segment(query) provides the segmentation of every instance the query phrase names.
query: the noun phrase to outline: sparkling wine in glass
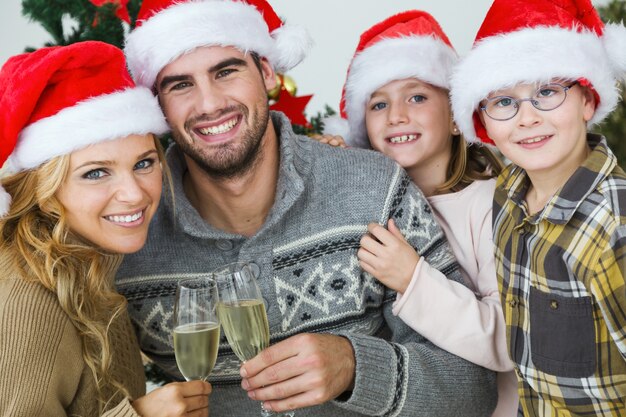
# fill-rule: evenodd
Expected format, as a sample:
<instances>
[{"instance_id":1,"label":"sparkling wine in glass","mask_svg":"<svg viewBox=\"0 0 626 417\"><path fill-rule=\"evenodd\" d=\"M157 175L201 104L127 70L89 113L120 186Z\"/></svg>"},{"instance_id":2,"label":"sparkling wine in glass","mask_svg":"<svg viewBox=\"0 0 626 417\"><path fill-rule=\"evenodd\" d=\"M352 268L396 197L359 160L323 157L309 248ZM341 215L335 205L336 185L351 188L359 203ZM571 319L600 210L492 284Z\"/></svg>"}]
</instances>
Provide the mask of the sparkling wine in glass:
<instances>
[{"instance_id":1,"label":"sparkling wine in glass","mask_svg":"<svg viewBox=\"0 0 626 417\"><path fill-rule=\"evenodd\" d=\"M207 276L179 281L177 286L175 310L175 327L173 333L173 337L176 360L179 370L187 381L194 380L202 380L206 381L216 362L220 336L220 326L216 310L218 302L217 284Z\"/></svg>"},{"instance_id":2,"label":"sparkling wine in glass","mask_svg":"<svg viewBox=\"0 0 626 417\"><path fill-rule=\"evenodd\" d=\"M233 351L242 362L251 359L264 349L269 346L269 326L265 306L251 267L246 263L233 263L219 268L212 273L212 278L217 282L219 294L219 301L217 309L219 318L226 337ZM294 412L276 413L262 409L261 415L265 417L270 416L281 416L294 417Z\"/></svg>"}]
</instances>

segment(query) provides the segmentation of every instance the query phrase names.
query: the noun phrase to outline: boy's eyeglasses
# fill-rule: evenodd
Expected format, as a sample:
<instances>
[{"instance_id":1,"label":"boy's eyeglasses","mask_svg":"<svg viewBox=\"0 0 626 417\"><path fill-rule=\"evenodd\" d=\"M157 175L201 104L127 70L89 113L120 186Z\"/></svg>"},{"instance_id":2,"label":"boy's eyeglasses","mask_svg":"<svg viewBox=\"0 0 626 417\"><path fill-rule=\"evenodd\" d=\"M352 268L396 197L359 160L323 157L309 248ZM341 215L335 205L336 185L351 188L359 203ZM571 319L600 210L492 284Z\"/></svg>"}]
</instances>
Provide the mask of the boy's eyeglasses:
<instances>
[{"instance_id":1,"label":"boy's eyeglasses","mask_svg":"<svg viewBox=\"0 0 626 417\"><path fill-rule=\"evenodd\" d=\"M567 86L556 83L552 83L543 85L538 88L532 97L521 99L508 96L498 96L486 99L479 108L487 114L491 119L499 121L504 121L512 119L518 112L522 102L528 101L537 109L541 111L550 111L559 107L565 100L567 96L567 91L577 84L577 81Z\"/></svg>"}]
</instances>

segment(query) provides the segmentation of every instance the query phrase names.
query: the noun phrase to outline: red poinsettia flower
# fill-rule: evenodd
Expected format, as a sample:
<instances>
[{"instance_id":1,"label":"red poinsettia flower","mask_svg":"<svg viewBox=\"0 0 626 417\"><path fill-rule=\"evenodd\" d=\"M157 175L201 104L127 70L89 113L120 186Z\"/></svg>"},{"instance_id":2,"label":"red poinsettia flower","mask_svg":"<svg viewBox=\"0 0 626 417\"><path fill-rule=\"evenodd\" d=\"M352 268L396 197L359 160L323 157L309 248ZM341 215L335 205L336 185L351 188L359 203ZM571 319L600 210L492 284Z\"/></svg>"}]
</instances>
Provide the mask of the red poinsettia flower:
<instances>
[{"instance_id":1,"label":"red poinsettia flower","mask_svg":"<svg viewBox=\"0 0 626 417\"><path fill-rule=\"evenodd\" d=\"M129 0L89 0L94 6L99 7L109 3L117 5L115 14L118 18L127 23L130 24L130 18L127 7Z\"/></svg>"}]
</instances>

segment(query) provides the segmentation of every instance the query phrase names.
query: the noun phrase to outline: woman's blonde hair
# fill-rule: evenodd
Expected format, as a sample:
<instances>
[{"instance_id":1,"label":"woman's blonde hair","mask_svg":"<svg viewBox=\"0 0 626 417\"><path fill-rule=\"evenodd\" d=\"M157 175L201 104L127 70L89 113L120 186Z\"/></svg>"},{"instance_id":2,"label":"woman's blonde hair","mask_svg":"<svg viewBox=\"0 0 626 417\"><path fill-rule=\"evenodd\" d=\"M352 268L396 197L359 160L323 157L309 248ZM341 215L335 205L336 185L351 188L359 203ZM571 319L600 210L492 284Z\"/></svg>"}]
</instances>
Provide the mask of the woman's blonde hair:
<instances>
[{"instance_id":1,"label":"woman's blonde hair","mask_svg":"<svg viewBox=\"0 0 626 417\"><path fill-rule=\"evenodd\" d=\"M446 176L446 180L436 191L437 194L443 194L453 192L458 192L477 180L483 180L497 177L504 168L502 160L492 151L486 146L479 144L468 144L462 135L452 135L452 142L451 157L447 169Z\"/></svg>"},{"instance_id":2,"label":"woman's blonde hair","mask_svg":"<svg viewBox=\"0 0 626 417\"><path fill-rule=\"evenodd\" d=\"M14 253L23 278L37 280L46 288L55 293L62 308L76 327L82 340L83 358L93 375L98 393L100 412L115 397L129 395L122 382L114 379L109 370L113 360L109 328L125 309L127 300L114 290L114 275L122 259L122 255L105 252L76 236L68 228L64 209L55 195L68 176L70 155L65 155L53 159L33 170L25 171L4 178L0 181L5 190L13 197L9 213L0 220L0 249ZM162 147L155 137L155 143L165 177L171 185L171 178L166 166ZM107 386L113 388L114 394L106 399L104 390Z\"/></svg>"}]
</instances>

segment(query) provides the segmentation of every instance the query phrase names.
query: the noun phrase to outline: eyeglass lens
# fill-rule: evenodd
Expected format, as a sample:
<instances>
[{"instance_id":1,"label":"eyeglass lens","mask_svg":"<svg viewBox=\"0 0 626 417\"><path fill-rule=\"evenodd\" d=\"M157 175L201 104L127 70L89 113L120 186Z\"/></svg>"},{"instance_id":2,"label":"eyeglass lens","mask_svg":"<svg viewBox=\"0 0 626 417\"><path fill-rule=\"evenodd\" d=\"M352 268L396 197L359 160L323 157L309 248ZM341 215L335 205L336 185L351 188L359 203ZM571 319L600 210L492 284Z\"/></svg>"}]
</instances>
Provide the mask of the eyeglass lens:
<instances>
[{"instance_id":1,"label":"eyeglass lens","mask_svg":"<svg viewBox=\"0 0 626 417\"><path fill-rule=\"evenodd\" d=\"M560 106L566 99L567 93L571 86L567 87L560 84L553 83L540 86L536 91L532 97L521 99L508 96L498 96L489 98L481 108L485 111L490 118L502 121L511 119L517 114L523 101L528 101L537 109L543 111L548 111L553 110Z\"/></svg>"}]
</instances>

